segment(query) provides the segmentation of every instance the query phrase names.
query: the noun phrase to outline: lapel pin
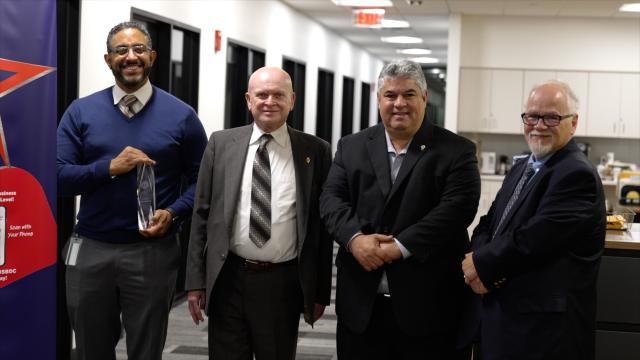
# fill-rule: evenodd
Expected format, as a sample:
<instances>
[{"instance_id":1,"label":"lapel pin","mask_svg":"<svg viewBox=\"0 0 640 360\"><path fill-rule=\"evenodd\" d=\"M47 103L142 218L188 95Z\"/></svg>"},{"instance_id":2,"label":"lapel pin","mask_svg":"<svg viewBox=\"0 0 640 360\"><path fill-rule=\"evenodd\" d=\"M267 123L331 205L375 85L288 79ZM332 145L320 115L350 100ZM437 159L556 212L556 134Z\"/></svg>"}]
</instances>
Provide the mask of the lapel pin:
<instances>
[{"instance_id":1,"label":"lapel pin","mask_svg":"<svg viewBox=\"0 0 640 360\"><path fill-rule=\"evenodd\" d=\"M421 145L420 148L421 151L424 151L426 147L426 145Z\"/></svg>"},{"instance_id":2,"label":"lapel pin","mask_svg":"<svg viewBox=\"0 0 640 360\"><path fill-rule=\"evenodd\" d=\"M311 160L310 157L307 156L305 159L305 163L308 164L310 164Z\"/></svg>"}]
</instances>

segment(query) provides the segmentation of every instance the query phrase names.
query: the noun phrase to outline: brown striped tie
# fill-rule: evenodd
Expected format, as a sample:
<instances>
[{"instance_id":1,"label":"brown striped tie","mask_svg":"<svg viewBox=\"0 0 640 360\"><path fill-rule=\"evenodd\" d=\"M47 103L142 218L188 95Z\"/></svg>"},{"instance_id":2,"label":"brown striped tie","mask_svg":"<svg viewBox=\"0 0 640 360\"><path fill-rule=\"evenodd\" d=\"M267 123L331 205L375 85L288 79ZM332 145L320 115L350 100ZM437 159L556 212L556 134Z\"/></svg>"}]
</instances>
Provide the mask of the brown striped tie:
<instances>
[{"instance_id":1,"label":"brown striped tie","mask_svg":"<svg viewBox=\"0 0 640 360\"><path fill-rule=\"evenodd\" d=\"M127 95L126 95L120 100L119 105L119 107L123 114L129 118L130 118L135 115L135 111L133 109L133 105L137 100L136 96L131 94Z\"/></svg>"}]
</instances>

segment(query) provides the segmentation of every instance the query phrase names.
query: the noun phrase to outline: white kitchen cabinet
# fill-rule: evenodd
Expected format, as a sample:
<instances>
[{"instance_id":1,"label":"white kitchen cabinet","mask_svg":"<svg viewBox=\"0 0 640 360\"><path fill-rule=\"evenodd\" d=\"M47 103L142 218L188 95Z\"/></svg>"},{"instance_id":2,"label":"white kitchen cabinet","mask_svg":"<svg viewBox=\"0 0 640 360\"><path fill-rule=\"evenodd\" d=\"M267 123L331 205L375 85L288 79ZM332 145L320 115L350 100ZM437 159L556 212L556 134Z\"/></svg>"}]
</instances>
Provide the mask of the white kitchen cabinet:
<instances>
[{"instance_id":1,"label":"white kitchen cabinet","mask_svg":"<svg viewBox=\"0 0 640 360\"><path fill-rule=\"evenodd\" d=\"M522 106L522 70L472 69L461 69L460 78L460 91L458 131L493 133L518 134L522 133L522 125L519 117Z\"/></svg>"},{"instance_id":2,"label":"white kitchen cabinet","mask_svg":"<svg viewBox=\"0 0 640 360\"><path fill-rule=\"evenodd\" d=\"M620 137L627 138L640 138L640 74L621 74L621 85L620 108Z\"/></svg>"},{"instance_id":3,"label":"white kitchen cabinet","mask_svg":"<svg viewBox=\"0 0 640 360\"><path fill-rule=\"evenodd\" d=\"M534 86L539 85L546 82L550 80L555 80L557 75L556 71L530 70L524 70L523 95L523 103L526 103L530 92Z\"/></svg>"},{"instance_id":4,"label":"white kitchen cabinet","mask_svg":"<svg viewBox=\"0 0 640 360\"><path fill-rule=\"evenodd\" d=\"M575 94L579 101L579 120L575 135L578 136L587 136L587 130L588 112L586 106L588 94L588 81L589 77L587 72L558 71L524 70L523 97L523 102L526 104L529 94L535 85L539 85L550 80L556 80L561 81L569 85Z\"/></svg>"},{"instance_id":5,"label":"white kitchen cabinet","mask_svg":"<svg viewBox=\"0 0 640 360\"><path fill-rule=\"evenodd\" d=\"M475 132L488 132L489 117L492 116L491 111L491 90L492 70L480 69L461 69L460 77L459 114L458 131Z\"/></svg>"},{"instance_id":6,"label":"white kitchen cabinet","mask_svg":"<svg viewBox=\"0 0 640 360\"><path fill-rule=\"evenodd\" d=\"M493 70L491 107L493 115L490 125L490 132L496 133L519 134L523 134L523 124L520 116L523 106L523 94L522 90L523 72L519 70Z\"/></svg>"},{"instance_id":7,"label":"white kitchen cabinet","mask_svg":"<svg viewBox=\"0 0 640 360\"><path fill-rule=\"evenodd\" d=\"M579 100L578 109L579 116L577 128L574 136L587 136L587 128L590 116L587 106L589 86L589 74L586 72L578 72L558 71L556 75L556 79L569 85L578 99ZM571 121L570 119L562 121Z\"/></svg>"},{"instance_id":8,"label":"white kitchen cabinet","mask_svg":"<svg viewBox=\"0 0 640 360\"><path fill-rule=\"evenodd\" d=\"M587 135L597 137L640 138L640 74L606 73L589 73L589 93L588 108L589 120L587 124Z\"/></svg>"}]
</instances>

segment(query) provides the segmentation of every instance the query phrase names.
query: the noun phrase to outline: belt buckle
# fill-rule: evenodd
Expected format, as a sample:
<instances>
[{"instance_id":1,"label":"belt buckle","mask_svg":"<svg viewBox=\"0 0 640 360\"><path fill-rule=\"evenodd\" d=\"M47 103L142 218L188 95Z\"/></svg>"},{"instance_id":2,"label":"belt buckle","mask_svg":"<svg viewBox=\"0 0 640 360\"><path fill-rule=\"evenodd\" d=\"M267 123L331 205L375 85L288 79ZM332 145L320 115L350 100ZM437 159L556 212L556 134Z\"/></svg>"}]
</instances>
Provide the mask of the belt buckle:
<instances>
[{"instance_id":1,"label":"belt buckle","mask_svg":"<svg viewBox=\"0 0 640 360\"><path fill-rule=\"evenodd\" d=\"M265 270L269 268L271 264L265 262L261 262L247 259L244 259L244 264L247 269L255 271L260 271Z\"/></svg>"}]
</instances>

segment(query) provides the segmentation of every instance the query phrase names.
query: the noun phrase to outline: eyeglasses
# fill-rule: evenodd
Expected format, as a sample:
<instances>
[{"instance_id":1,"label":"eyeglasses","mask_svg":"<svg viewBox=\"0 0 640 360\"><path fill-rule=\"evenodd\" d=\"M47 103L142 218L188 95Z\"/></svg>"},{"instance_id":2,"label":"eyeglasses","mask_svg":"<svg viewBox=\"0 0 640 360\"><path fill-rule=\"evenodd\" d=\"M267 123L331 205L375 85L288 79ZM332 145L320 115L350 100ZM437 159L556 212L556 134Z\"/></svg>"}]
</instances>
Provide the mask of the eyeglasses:
<instances>
[{"instance_id":1,"label":"eyeglasses","mask_svg":"<svg viewBox=\"0 0 640 360\"><path fill-rule=\"evenodd\" d=\"M151 50L146 45L142 44L135 44L131 46L118 46L111 50L110 52L121 56L129 53L130 49L137 55L142 55Z\"/></svg>"},{"instance_id":2,"label":"eyeglasses","mask_svg":"<svg viewBox=\"0 0 640 360\"><path fill-rule=\"evenodd\" d=\"M554 127L560 124L561 120L575 116L575 114L559 115L555 115L551 114L545 115L522 113L521 117L525 125L536 126L541 119L546 127Z\"/></svg>"}]
</instances>

